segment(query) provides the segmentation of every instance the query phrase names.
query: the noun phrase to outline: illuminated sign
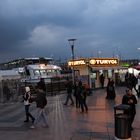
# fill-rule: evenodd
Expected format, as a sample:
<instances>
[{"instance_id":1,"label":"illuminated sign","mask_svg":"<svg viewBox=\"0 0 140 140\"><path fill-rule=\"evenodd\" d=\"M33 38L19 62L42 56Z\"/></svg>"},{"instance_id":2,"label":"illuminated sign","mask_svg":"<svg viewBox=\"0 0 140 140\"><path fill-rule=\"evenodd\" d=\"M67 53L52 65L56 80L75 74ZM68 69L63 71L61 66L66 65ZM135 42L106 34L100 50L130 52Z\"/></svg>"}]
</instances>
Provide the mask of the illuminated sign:
<instances>
[{"instance_id":1,"label":"illuminated sign","mask_svg":"<svg viewBox=\"0 0 140 140\"><path fill-rule=\"evenodd\" d=\"M89 60L89 64L95 66L103 66L101 65L106 66L111 66L109 65L113 66L117 66L118 64L118 59L111 59L107 58L107 59L102 58L98 59L99 58L93 58L95 59L91 59Z\"/></svg>"},{"instance_id":2,"label":"illuminated sign","mask_svg":"<svg viewBox=\"0 0 140 140\"><path fill-rule=\"evenodd\" d=\"M69 61L68 64L70 66L74 66L83 65L87 64L85 62L85 60L75 60L73 61Z\"/></svg>"},{"instance_id":3,"label":"illuminated sign","mask_svg":"<svg viewBox=\"0 0 140 140\"><path fill-rule=\"evenodd\" d=\"M68 66L79 66L90 65L94 67L95 65L95 67L102 66L100 67L105 66L103 67L109 66L107 67L112 66L118 66L119 64L119 60L115 58L94 58L92 59L88 59L76 60L72 61L72 60L68 62Z\"/></svg>"}]
</instances>

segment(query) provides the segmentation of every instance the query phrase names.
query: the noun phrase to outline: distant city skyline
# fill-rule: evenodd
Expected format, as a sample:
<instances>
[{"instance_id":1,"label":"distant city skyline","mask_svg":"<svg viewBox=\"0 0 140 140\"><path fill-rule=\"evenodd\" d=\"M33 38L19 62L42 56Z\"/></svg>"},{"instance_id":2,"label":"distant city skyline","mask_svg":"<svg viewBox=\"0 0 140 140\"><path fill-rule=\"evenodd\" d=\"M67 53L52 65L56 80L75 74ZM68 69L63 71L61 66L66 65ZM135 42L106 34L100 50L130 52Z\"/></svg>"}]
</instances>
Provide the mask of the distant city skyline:
<instances>
[{"instance_id":1,"label":"distant city skyline","mask_svg":"<svg viewBox=\"0 0 140 140\"><path fill-rule=\"evenodd\" d=\"M140 18L139 14L140 10L139 5L140 5L140 1L136 0L93 0L58 0L26 0L22 1L18 0L5 0L0 2L0 63L5 62L16 59L27 57L52 57L55 59L61 58L62 60L71 58L71 49L67 39L76 38L74 49L75 51L75 57L118 57L124 59L140 59Z\"/></svg>"}]
</instances>

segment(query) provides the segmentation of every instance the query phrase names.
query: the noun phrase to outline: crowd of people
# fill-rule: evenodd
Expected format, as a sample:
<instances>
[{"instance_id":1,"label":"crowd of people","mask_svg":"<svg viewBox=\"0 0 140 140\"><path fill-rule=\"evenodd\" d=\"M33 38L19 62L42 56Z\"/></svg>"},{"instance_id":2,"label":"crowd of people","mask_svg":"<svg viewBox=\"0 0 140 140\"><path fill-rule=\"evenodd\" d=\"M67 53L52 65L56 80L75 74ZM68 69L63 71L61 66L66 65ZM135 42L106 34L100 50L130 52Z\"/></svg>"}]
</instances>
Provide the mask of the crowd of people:
<instances>
[{"instance_id":1,"label":"crowd of people","mask_svg":"<svg viewBox=\"0 0 140 140\"><path fill-rule=\"evenodd\" d=\"M25 108L26 118L27 119L23 122L29 122L29 118L30 120L31 118L32 124L31 128L35 128L37 124L38 124L40 120L44 122L43 125L46 127L48 127L47 117L45 111L45 106L47 105L46 92L46 88L45 84L44 79L41 78L40 82L37 83L36 89L37 95L35 100L37 109L37 113L36 117L33 117L29 110L30 109L31 99L31 92L29 86L25 87L25 92L23 96ZM81 80L75 80L74 85L72 81L68 77L66 84L65 83L67 94L66 99L64 104L65 106L69 106L69 105L73 107L75 106L81 113L87 113L88 111L88 107L86 101L88 94L88 90ZM140 72L137 78L132 74L126 73L125 78L126 88L126 94L123 95L122 100L122 104L125 104L130 106L130 116L131 130L133 130L132 124L134 120L136 113L136 109L135 105L136 105L138 101L138 97L137 94L140 95ZM108 79L108 83L106 88L105 89L107 94L106 95L106 99L111 100L115 100L116 95L115 88L115 83L113 79L109 78ZM102 74L102 86L100 87L104 88L104 77Z\"/></svg>"},{"instance_id":2,"label":"crowd of people","mask_svg":"<svg viewBox=\"0 0 140 140\"><path fill-rule=\"evenodd\" d=\"M24 122L27 123L28 123L31 118L32 124L31 128L35 128L39 123L41 121L43 121L43 127L49 127L46 114L45 107L47 105L46 92L46 88L45 83L43 78L41 78L39 82L38 82L36 87L35 88L37 95L35 99L32 98L31 91L29 86L25 86L25 91L23 97L24 101L25 111L26 118ZM82 82L77 80L75 84L75 86L73 86L73 82L72 81L68 79L66 83L67 95L66 101L65 101L64 105L68 105L69 101L70 100L71 100L71 104L70 105L74 106L75 104L73 103L76 103L76 108L79 108L83 114L85 111L86 113L88 112L88 108L86 102L87 95L87 91L85 87L82 83ZM36 103L37 110L36 117L33 116L30 112L30 106L33 101L37 102ZM73 98L73 97L73 94L75 98L75 102ZM73 93L74 90L74 94Z\"/></svg>"},{"instance_id":3,"label":"crowd of people","mask_svg":"<svg viewBox=\"0 0 140 140\"><path fill-rule=\"evenodd\" d=\"M71 100L71 105L74 105L74 101L72 95L74 95L75 99L76 108L80 108L82 113L87 112L88 112L88 108L86 103L87 93L88 93L86 88L83 84L82 81L78 80L76 80L74 86L73 85L72 81L68 79L67 80L66 86L67 90L67 94L66 103L65 101L64 105L68 105L69 100ZM73 91L74 88L74 94L73 94L72 90Z\"/></svg>"}]
</instances>

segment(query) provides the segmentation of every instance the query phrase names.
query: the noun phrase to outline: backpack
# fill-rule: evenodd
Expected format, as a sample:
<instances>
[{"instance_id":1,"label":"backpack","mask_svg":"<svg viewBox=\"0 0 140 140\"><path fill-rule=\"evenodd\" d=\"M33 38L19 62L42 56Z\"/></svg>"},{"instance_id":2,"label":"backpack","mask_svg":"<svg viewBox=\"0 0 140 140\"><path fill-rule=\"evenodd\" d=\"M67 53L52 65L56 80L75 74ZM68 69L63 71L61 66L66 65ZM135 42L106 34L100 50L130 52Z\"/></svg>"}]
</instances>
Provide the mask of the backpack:
<instances>
[{"instance_id":1,"label":"backpack","mask_svg":"<svg viewBox=\"0 0 140 140\"><path fill-rule=\"evenodd\" d=\"M29 97L30 95L29 102L30 103L31 103L35 101L35 99L31 94L30 92L29 95L30 93Z\"/></svg>"},{"instance_id":2,"label":"backpack","mask_svg":"<svg viewBox=\"0 0 140 140\"><path fill-rule=\"evenodd\" d=\"M34 100L30 95L29 102L30 103L32 103Z\"/></svg>"}]
</instances>

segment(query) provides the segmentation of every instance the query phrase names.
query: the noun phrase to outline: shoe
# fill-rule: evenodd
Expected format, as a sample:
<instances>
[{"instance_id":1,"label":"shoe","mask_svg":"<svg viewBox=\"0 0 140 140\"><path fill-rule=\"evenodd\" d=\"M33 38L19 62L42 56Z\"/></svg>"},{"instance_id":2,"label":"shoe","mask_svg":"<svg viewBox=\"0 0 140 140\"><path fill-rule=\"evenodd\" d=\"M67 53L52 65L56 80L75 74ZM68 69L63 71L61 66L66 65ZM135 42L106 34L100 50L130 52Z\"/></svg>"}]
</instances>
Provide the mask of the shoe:
<instances>
[{"instance_id":1,"label":"shoe","mask_svg":"<svg viewBox=\"0 0 140 140\"><path fill-rule=\"evenodd\" d=\"M25 120L24 122L29 122L29 120Z\"/></svg>"},{"instance_id":2,"label":"shoe","mask_svg":"<svg viewBox=\"0 0 140 140\"><path fill-rule=\"evenodd\" d=\"M34 129L36 127L33 125L29 128Z\"/></svg>"},{"instance_id":3,"label":"shoe","mask_svg":"<svg viewBox=\"0 0 140 140\"><path fill-rule=\"evenodd\" d=\"M45 128L49 128L49 125L48 124L46 125L42 126Z\"/></svg>"},{"instance_id":4,"label":"shoe","mask_svg":"<svg viewBox=\"0 0 140 140\"><path fill-rule=\"evenodd\" d=\"M35 119L36 118L32 119L32 123L34 123Z\"/></svg>"},{"instance_id":5,"label":"shoe","mask_svg":"<svg viewBox=\"0 0 140 140\"><path fill-rule=\"evenodd\" d=\"M85 112L83 111L79 112L82 114Z\"/></svg>"},{"instance_id":6,"label":"shoe","mask_svg":"<svg viewBox=\"0 0 140 140\"><path fill-rule=\"evenodd\" d=\"M74 103L69 104L72 105L74 105Z\"/></svg>"}]
</instances>

